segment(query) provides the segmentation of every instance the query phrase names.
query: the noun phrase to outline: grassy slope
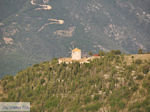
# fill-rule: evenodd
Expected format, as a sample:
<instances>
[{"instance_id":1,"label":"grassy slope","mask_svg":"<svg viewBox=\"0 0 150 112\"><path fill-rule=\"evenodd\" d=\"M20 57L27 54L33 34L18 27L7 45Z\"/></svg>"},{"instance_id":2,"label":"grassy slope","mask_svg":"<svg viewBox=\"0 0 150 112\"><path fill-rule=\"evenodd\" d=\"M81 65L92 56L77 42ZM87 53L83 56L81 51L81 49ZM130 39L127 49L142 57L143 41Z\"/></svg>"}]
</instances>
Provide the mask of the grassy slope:
<instances>
[{"instance_id":1,"label":"grassy slope","mask_svg":"<svg viewBox=\"0 0 150 112\"><path fill-rule=\"evenodd\" d=\"M150 66L150 60L133 60L130 64L127 64L126 56L116 56L108 54L100 59L96 59L90 62L90 64L82 64L76 63L65 65L67 64L58 64L57 60L53 60L49 62L45 62L38 64L32 66L20 72L15 76L7 76L3 78L0 82L0 101L31 101L31 111L39 111L68 112L75 112L96 111L109 110L112 112L117 112L121 111L126 112L126 111L139 112L150 112L150 74L149 70Z\"/></svg>"},{"instance_id":2,"label":"grassy slope","mask_svg":"<svg viewBox=\"0 0 150 112\"><path fill-rule=\"evenodd\" d=\"M150 60L150 54L135 54L133 55L129 55L125 56L125 59L128 64L131 64L133 60L134 60L134 61L138 59L145 60Z\"/></svg>"}]
</instances>

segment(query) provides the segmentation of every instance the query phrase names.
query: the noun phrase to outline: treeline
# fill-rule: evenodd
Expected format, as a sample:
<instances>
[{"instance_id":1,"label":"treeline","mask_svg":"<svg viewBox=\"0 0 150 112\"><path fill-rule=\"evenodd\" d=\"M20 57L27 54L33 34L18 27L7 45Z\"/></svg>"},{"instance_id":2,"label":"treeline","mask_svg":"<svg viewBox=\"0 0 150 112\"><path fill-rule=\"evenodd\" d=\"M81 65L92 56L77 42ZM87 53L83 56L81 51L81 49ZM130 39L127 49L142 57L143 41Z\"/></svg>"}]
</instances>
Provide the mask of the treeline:
<instances>
[{"instance_id":1,"label":"treeline","mask_svg":"<svg viewBox=\"0 0 150 112\"><path fill-rule=\"evenodd\" d=\"M119 55L123 53L119 50L111 50L108 52L104 52L106 51L98 50L100 51L96 54L93 54L91 50L88 54L91 56L94 55L101 56L108 55L106 54ZM137 54L150 54L150 52L147 51L147 52L142 49L139 49L137 52Z\"/></svg>"},{"instance_id":2,"label":"treeline","mask_svg":"<svg viewBox=\"0 0 150 112\"><path fill-rule=\"evenodd\" d=\"M108 52L104 52L106 51L98 50L100 51L96 54L95 55L99 56L112 55L120 55L121 53L121 51L119 50L111 50ZM94 55L91 51L88 53L90 56Z\"/></svg>"},{"instance_id":3,"label":"treeline","mask_svg":"<svg viewBox=\"0 0 150 112\"><path fill-rule=\"evenodd\" d=\"M138 52L138 54L150 54L150 52L144 52L143 49L139 49Z\"/></svg>"}]
</instances>

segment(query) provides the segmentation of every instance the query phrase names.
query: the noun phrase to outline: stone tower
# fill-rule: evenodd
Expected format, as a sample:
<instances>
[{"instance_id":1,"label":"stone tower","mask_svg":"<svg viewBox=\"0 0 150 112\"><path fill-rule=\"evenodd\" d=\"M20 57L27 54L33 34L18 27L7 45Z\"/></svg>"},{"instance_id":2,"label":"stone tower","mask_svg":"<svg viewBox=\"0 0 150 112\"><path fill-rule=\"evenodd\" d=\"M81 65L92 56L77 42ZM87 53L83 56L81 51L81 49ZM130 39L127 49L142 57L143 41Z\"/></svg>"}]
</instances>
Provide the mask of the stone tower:
<instances>
[{"instance_id":1,"label":"stone tower","mask_svg":"<svg viewBox=\"0 0 150 112\"><path fill-rule=\"evenodd\" d=\"M77 48L76 48L72 50L72 60L80 60L81 58L81 50Z\"/></svg>"}]
</instances>

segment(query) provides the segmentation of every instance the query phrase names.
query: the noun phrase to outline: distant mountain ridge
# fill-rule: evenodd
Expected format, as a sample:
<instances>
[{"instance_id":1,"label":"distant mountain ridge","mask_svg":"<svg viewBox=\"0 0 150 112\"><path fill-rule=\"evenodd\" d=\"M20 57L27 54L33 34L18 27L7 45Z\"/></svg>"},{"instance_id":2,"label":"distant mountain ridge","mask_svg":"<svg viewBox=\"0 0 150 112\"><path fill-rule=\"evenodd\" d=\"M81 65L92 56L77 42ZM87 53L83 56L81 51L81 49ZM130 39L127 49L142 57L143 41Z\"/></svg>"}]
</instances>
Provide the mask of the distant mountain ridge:
<instances>
[{"instance_id":1,"label":"distant mountain ridge","mask_svg":"<svg viewBox=\"0 0 150 112\"><path fill-rule=\"evenodd\" d=\"M130 53L136 53L138 49L142 49L149 52L150 46L150 10L149 6L150 4L149 0L144 0L140 1L134 0L132 1L128 0L124 1L118 0L77 0L17 0L1 0L0 3L4 12L1 12L3 16L0 20L0 75L9 74L14 74L20 70L32 64L40 62L40 61L49 60L55 57L69 56L70 47L75 46L80 48L86 53L94 49L96 50L91 52L96 52L100 49L103 50L108 51L112 49L119 49L123 52ZM5 5L9 5L9 10Z\"/></svg>"}]
</instances>

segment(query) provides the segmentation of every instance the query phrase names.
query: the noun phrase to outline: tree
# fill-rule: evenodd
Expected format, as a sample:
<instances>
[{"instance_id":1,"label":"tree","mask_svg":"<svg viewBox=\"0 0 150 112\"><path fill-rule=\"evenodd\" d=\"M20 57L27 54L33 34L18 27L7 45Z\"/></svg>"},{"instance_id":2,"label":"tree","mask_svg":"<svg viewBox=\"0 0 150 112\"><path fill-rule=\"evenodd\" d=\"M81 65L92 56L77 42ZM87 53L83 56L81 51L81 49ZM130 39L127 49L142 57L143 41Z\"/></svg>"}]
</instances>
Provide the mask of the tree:
<instances>
[{"instance_id":1,"label":"tree","mask_svg":"<svg viewBox=\"0 0 150 112\"><path fill-rule=\"evenodd\" d=\"M148 65L144 65L142 68L143 73L146 74L149 72L150 66Z\"/></svg>"},{"instance_id":2,"label":"tree","mask_svg":"<svg viewBox=\"0 0 150 112\"><path fill-rule=\"evenodd\" d=\"M91 56L94 54L90 51L88 54Z\"/></svg>"},{"instance_id":3,"label":"tree","mask_svg":"<svg viewBox=\"0 0 150 112\"><path fill-rule=\"evenodd\" d=\"M138 54L143 54L143 50L141 49L139 49L138 52Z\"/></svg>"},{"instance_id":4,"label":"tree","mask_svg":"<svg viewBox=\"0 0 150 112\"><path fill-rule=\"evenodd\" d=\"M99 54L100 56L104 56L105 54L105 52L100 50L99 49Z\"/></svg>"},{"instance_id":5,"label":"tree","mask_svg":"<svg viewBox=\"0 0 150 112\"><path fill-rule=\"evenodd\" d=\"M121 51L120 50L116 50L115 53L116 55L120 55L121 53Z\"/></svg>"},{"instance_id":6,"label":"tree","mask_svg":"<svg viewBox=\"0 0 150 112\"><path fill-rule=\"evenodd\" d=\"M142 60L140 59L136 59L135 62L135 64L139 64L138 65L142 64Z\"/></svg>"},{"instance_id":7,"label":"tree","mask_svg":"<svg viewBox=\"0 0 150 112\"><path fill-rule=\"evenodd\" d=\"M121 53L121 51L119 50L111 50L110 53L114 55L120 55Z\"/></svg>"}]
</instances>

